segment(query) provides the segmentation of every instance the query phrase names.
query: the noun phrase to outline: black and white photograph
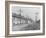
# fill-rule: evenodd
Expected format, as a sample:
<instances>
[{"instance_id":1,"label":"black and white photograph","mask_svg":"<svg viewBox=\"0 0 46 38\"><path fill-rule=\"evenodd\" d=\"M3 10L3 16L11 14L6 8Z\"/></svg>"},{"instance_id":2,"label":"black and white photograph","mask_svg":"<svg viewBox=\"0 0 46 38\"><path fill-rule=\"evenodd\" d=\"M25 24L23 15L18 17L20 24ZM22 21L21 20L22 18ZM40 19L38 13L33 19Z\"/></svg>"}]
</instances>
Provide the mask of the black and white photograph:
<instances>
[{"instance_id":1,"label":"black and white photograph","mask_svg":"<svg viewBox=\"0 0 46 38\"><path fill-rule=\"evenodd\" d=\"M38 7L23 7L17 6L13 6L12 9L12 31L21 31L34 30L40 30L40 8Z\"/></svg>"}]
</instances>

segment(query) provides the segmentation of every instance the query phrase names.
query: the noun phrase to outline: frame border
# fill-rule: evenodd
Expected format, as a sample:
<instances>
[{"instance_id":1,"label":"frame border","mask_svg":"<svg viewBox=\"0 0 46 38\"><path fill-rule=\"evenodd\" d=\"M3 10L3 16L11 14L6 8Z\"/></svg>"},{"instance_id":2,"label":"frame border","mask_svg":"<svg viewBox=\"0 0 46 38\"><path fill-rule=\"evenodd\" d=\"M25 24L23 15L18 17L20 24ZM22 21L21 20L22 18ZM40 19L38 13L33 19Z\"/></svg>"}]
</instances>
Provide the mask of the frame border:
<instances>
[{"instance_id":1,"label":"frame border","mask_svg":"<svg viewBox=\"0 0 46 38\"><path fill-rule=\"evenodd\" d=\"M40 3L30 2L26 2L14 1L5 1L5 37L15 37L26 36L34 36L41 35L45 35L45 3ZM36 33L24 34L15 34L9 35L9 4L12 4L11 3L13 4L16 3L24 4L28 4L32 5L30 4L35 5L42 5L43 7L43 33Z\"/></svg>"}]
</instances>

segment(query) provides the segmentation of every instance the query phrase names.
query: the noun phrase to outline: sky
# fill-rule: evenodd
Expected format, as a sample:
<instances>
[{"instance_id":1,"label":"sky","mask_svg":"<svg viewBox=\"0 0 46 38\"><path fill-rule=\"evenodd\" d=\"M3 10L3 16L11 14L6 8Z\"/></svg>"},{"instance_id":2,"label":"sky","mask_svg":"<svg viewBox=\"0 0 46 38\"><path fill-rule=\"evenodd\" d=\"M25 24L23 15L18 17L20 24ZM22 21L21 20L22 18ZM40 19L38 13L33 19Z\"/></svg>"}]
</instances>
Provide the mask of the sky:
<instances>
[{"instance_id":1,"label":"sky","mask_svg":"<svg viewBox=\"0 0 46 38\"><path fill-rule=\"evenodd\" d=\"M40 18L40 7L24 7L16 6L12 6L12 13L14 13L19 14L20 12L19 10L21 9L21 14L23 16L30 18L35 21L35 16L37 16L37 20L41 19ZM35 14L38 13L37 15Z\"/></svg>"}]
</instances>

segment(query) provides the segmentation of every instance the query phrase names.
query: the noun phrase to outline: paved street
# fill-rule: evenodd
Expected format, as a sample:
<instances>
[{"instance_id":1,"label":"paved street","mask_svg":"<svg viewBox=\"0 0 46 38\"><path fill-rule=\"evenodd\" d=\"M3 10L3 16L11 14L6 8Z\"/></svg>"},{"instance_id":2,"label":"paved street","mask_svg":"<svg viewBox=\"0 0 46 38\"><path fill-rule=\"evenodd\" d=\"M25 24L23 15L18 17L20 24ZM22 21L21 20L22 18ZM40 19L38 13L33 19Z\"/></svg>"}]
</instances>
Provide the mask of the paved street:
<instances>
[{"instance_id":1,"label":"paved street","mask_svg":"<svg viewBox=\"0 0 46 38\"><path fill-rule=\"evenodd\" d=\"M40 28L39 24L35 23L37 24L33 23L35 24L22 24L14 25L13 27L13 31L19 31L30 30L38 30Z\"/></svg>"},{"instance_id":2,"label":"paved street","mask_svg":"<svg viewBox=\"0 0 46 38\"><path fill-rule=\"evenodd\" d=\"M17 25L13 26L13 30L18 31L22 29L23 28L28 26L28 24L19 24L21 25Z\"/></svg>"}]
</instances>

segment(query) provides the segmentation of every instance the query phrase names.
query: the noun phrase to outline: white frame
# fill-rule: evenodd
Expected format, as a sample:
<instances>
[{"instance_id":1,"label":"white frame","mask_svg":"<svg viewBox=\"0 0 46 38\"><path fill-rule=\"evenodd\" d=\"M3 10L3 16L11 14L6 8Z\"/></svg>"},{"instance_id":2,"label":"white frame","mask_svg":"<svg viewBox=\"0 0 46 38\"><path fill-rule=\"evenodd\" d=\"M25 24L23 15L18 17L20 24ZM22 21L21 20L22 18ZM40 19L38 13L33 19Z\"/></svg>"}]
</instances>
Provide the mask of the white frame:
<instances>
[{"instance_id":1,"label":"white frame","mask_svg":"<svg viewBox=\"0 0 46 38\"><path fill-rule=\"evenodd\" d=\"M42 18L43 14L43 11L42 13L43 8L41 4L41 6L39 5L27 5L15 4L10 4L10 11L9 9L10 15L10 32L8 33L13 34L20 34L31 33L43 33L43 29L42 31L43 27L43 18L42 20L43 16ZM13 33L12 28L12 11L11 10L12 6L16 6L25 7L40 7L41 12L40 13L40 19L41 17L40 22L41 20L40 25L40 30L36 30L32 31L33 30L28 31L24 32L26 31L14 31Z\"/></svg>"}]
</instances>

